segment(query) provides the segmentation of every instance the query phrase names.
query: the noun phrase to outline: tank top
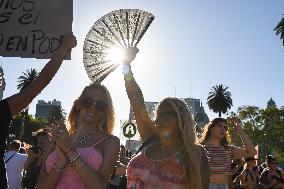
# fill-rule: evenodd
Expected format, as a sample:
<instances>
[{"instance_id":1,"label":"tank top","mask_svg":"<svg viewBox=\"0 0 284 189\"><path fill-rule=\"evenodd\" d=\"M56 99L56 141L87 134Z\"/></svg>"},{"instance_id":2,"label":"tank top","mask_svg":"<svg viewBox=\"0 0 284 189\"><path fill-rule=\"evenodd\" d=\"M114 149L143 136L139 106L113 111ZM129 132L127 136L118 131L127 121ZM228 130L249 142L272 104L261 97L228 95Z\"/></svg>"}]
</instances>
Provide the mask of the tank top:
<instances>
[{"instance_id":1,"label":"tank top","mask_svg":"<svg viewBox=\"0 0 284 189\"><path fill-rule=\"evenodd\" d=\"M56 189L85 189L85 187L80 177L76 172L71 166L66 166L68 167L64 168L63 172L55 188ZM81 156L88 165L96 171L98 171L100 168L103 162L103 155L94 148L94 147L102 142L110 136L111 135L108 135L100 140L90 147L76 148L77 150L81 155ZM50 171L54 168L56 161L57 163L57 158L56 151L53 151L48 157L46 161L46 169L47 173L52 172Z\"/></svg>"},{"instance_id":2,"label":"tank top","mask_svg":"<svg viewBox=\"0 0 284 189\"><path fill-rule=\"evenodd\" d=\"M226 148L222 146L218 147L211 147L207 145L205 145L204 148L206 149L208 157L210 170L210 174L223 174L232 175L231 167L232 155L232 146L229 146L226 150Z\"/></svg>"},{"instance_id":3,"label":"tank top","mask_svg":"<svg viewBox=\"0 0 284 189\"><path fill-rule=\"evenodd\" d=\"M161 160L159 161L148 158L145 154L145 150L134 157L129 163L127 167L127 189L153 189L162 188L167 189L165 188L178 189L185 189L186 180L185 173L184 169L178 162L175 157L170 158L165 160Z\"/></svg>"}]
</instances>

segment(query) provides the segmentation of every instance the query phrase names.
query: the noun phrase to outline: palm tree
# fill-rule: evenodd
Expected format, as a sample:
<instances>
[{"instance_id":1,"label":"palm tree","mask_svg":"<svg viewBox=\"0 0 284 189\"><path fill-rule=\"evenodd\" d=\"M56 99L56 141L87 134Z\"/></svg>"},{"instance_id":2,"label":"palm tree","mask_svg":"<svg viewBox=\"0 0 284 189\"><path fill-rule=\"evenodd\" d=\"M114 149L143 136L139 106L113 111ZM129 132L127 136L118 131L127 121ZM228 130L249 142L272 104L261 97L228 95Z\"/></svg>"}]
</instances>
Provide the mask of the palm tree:
<instances>
[{"instance_id":1,"label":"palm tree","mask_svg":"<svg viewBox=\"0 0 284 189\"><path fill-rule=\"evenodd\" d=\"M207 103L209 107L209 109L212 109L214 113L219 113L219 117L221 117L221 113L226 113L232 106L233 105L231 97L231 93L227 90L228 88L229 87L224 87L222 84L220 85L213 86L211 90L207 99Z\"/></svg>"},{"instance_id":2,"label":"palm tree","mask_svg":"<svg viewBox=\"0 0 284 189\"><path fill-rule=\"evenodd\" d=\"M26 72L22 72L23 75L20 76L16 79L18 79L18 83L17 88L18 89L21 91L27 87L38 75L39 74L36 69L31 68L30 70L26 70ZM21 112L22 120L22 126L20 132L20 138L21 140L25 133L25 126L27 122L28 116L28 106L26 109Z\"/></svg>"},{"instance_id":3,"label":"palm tree","mask_svg":"<svg viewBox=\"0 0 284 189\"><path fill-rule=\"evenodd\" d=\"M48 122L49 123L51 123L55 121L65 121L66 114L64 109L60 106L56 106L54 107L49 111Z\"/></svg>"},{"instance_id":4,"label":"palm tree","mask_svg":"<svg viewBox=\"0 0 284 189\"><path fill-rule=\"evenodd\" d=\"M281 20L274 29L275 32L276 30L276 35L279 35L280 33L280 39L282 39L283 43L283 47L284 45L284 18L281 19Z\"/></svg>"},{"instance_id":5,"label":"palm tree","mask_svg":"<svg viewBox=\"0 0 284 189\"><path fill-rule=\"evenodd\" d=\"M18 78L18 82L17 89L19 89L21 91L25 88L37 77L39 73L35 69L31 68L30 70L26 70L26 72L22 72L23 75L19 76Z\"/></svg>"}]
</instances>

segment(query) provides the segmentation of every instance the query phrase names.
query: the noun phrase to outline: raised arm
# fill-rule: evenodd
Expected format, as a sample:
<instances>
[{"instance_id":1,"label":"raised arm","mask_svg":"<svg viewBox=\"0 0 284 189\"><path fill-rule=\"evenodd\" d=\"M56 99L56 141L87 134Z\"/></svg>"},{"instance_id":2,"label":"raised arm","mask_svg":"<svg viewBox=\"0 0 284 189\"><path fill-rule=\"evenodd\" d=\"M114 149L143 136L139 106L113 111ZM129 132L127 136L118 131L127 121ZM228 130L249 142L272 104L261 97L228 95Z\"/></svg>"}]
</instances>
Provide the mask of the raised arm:
<instances>
[{"instance_id":1,"label":"raised arm","mask_svg":"<svg viewBox=\"0 0 284 189\"><path fill-rule=\"evenodd\" d=\"M69 35L65 36L62 43L56 52L53 57L46 65L42 70L36 79L23 90L20 92L8 98L8 101L12 116L16 115L17 114L27 106L28 106L31 101L47 86L54 76L58 70L62 63L65 56L69 50L76 46L76 38L72 35L74 34L67 34Z\"/></svg>"},{"instance_id":2,"label":"raised arm","mask_svg":"<svg viewBox=\"0 0 284 189\"><path fill-rule=\"evenodd\" d=\"M247 134L246 134L241 126L241 121L237 118L233 117L235 118L231 118L229 121L233 123L233 125L238 132L241 138L245 148L235 147L233 147L233 159L238 159L246 157L251 157L255 156L256 152L255 148L253 143Z\"/></svg>"},{"instance_id":3,"label":"raised arm","mask_svg":"<svg viewBox=\"0 0 284 189\"><path fill-rule=\"evenodd\" d=\"M130 101L131 106L133 110L138 129L140 135L143 142L154 134L154 123L150 118L146 109L144 102L144 98L141 90L134 78L133 73L132 73L130 64L135 58L135 57L139 50L136 48L130 48L126 49L126 58L124 61L123 69L125 84L127 94Z\"/></svg>"}]
</instances>

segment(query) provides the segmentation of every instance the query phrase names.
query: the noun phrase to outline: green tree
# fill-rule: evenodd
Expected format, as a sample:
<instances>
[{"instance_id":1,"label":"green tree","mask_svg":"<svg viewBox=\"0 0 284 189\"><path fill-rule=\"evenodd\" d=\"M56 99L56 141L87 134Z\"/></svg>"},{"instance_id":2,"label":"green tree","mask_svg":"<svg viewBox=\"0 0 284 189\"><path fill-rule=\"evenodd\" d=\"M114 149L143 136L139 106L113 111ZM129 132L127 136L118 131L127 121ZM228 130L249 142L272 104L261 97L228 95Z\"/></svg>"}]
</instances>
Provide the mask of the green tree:
<instances>
[{"instance_id":1,"label":"green tree","mask_svg":"<svg viewBox=\"0 0 284 189\"><path fill-rule=\"evenodd\" d=\"M284 129L284 119L282 115L282 110L275 107L271 107L273 108L267 108L263 110L262 114L264 126L263 130L265 135L265 140L267 144L267 152L269 153L278 151L282 151L283 152L284 148L284 135L283 137ZM284 160L284 153L281 158Z\"/></svg>"},{"instance_id":2,"label":"green tree","mask_svg":"<svg viewBox=\"0 0 284 189\"><path fill-rule=\"evenodd\" d=\"M48 123L51 123L55 121L65 121L66 115L65 110L60 106L56 106L50 110L48 118Z\"/></svg>"},{"instance_id":3,"label":"green tree","mask_svg":"<svg viewBox=\"0 0 284 189\"><path fill-rule=\"evenodd\" d=\"M219 114L219 118L222 115L220 114L225 113L232 107L233 103L231 98L231 94L228 90L228 87L224 87L222 84L220 85L213 86L211 90L207 99L207 103L210 109L214 110L212 111Z\"/></svg>"},{"instance_id":4,"label":"green tree","mask_svg":"<svg viewBox=\"0 0 284 189\"><path fill-rule=\"evenodd\" d=\"M264 109L260 109L259 107L253 106L244 106L239 108L238 107L238 112L239 116L243 123L244 130L251 138L255 143L259 145L260 153L260 158L262 162L265 160L265 155L272 154L277 157L279 161L284 162L284 135L283 137L284 129L284 107L280 108L272 107Z\"/></svg>"},{"instance_id":5,"label":"green tree","mask_svg":"<svg viewBox=\"0 0 284 189\"><path fill-rule=\"evenodd\" d=\"M274 29L275 32L276 30L276 35L280 35L280 38L283 42L283 47L284 45L284 18L281 19L281 20Z\"/></svg>"},{"instance_id":6,"label":"green tree","mask_svg":"<svg viewBox=\"0 0 284 189\"><path fill-rule=\"evenodd\" d=\"M263 127L262 112L263 110L258 107L254 106L243 106L238 108L238 115L239 117L242 121L245 132L247 133L254 142L256 144L260 144L263 140Z\"/></svg>"},{"instance_id":7,"label":"green tree","mask_svg":"<svg viewBox=\"0 0 284 189\"><path fill-rule=\"evenodd\" d=\"M33 116L32 115L28 115L25 125L26 127L25 131L22 136L20 136L20 132L22 124L22 116L19 114L13 118L13 119L10 125L9 136L14 136L14 137L9 139L9 140L16 139L20 139L30 144L32 143L32 137L31 133L37 131L37 130L46 128L47 123L46 122L44 119L40 118L33 118Z\"/></svg>"}]
</instances>

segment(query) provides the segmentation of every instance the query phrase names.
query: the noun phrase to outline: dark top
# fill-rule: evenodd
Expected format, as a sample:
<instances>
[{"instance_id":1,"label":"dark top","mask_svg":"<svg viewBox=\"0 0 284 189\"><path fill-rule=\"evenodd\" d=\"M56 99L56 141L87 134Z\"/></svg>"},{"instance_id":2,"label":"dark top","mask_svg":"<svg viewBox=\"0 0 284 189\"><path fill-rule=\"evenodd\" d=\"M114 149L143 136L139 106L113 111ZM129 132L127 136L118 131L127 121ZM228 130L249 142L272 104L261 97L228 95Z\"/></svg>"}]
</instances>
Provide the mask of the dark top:
<instances>
[{"instance_id":1,"label":"dark top","mask_svg":"<svg viewBox=\"0 0 284 189\"><path fill-rule=\"evenodd\" d=\"M10 109L8 103L6 99L0 101L0 188L3 189L7 188L7 183L5 166L4 161L4 155L6 147L6 140L8 135L9 125L12 119L12 117Z\"/></svg>"},{"instance_id":2,"label":"dark top","mask_svg":"<svg viewBox=\"0 0 284 189\"><path fill-rule=\"evenodd\" d=\"M22 186L26 189L34 189L36 187L38 180L41 168L41 165L43 164L37 165L37 159L33 161L30 166L28 170L24 172L22 180Z\"/></svg>"}]
</instances>

